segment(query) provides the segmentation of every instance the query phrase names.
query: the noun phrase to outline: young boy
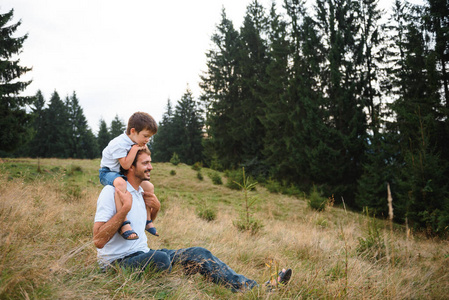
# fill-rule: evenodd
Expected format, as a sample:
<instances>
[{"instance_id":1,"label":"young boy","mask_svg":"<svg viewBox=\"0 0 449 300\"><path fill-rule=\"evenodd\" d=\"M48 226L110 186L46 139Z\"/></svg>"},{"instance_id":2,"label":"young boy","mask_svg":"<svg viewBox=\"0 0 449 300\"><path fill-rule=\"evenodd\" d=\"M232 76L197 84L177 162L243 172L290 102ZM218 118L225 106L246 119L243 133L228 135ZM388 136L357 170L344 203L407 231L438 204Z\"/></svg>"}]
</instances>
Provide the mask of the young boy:
<instances>
[{"instance_id":1,"label":"young boy","mask_svg":"<svg viewBox=\"0 0 449 300\"><path fill-rule=\"evenodd\" d=\"M157 124L153 118L148 114L143 112L135 112L129 119L126 132L115 138L110 141L107 147L103 150L101 164L99 172L100 182L104 185L112 185L116 188L120 189L122 192L126 192L127 188L126 176L120 172L120 167L126 170L128 170L132 164L138 151L147 147L150 137L157 133ZM134 240L139 238L135 231L133 230L129 221L126 218L119 231L123 238L129 240ZM151 209L146 205L147 213L147 223L146 230L155 236L159 236L152 222L151 213ZM143 181L141 185L142 189L150 194L154 194L154 185L148 181ZM115 203L117 211L122 207L121 199L115 199Z\"/></svg>"}]
</instances>

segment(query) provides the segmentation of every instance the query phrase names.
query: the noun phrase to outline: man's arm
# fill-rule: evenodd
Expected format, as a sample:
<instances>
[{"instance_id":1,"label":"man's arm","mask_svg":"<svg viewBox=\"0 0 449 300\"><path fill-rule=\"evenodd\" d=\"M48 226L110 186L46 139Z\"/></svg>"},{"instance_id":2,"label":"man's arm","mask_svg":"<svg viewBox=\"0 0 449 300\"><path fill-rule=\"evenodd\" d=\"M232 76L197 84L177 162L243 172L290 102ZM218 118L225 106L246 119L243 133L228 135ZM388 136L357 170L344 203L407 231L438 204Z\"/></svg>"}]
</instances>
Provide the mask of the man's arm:
<instances>
[{"instance_id":1,"label":"man's arm","mask_svg":"<svg viewBox=\"0 0 449 300\"><path fill-rule=\"evenodd\" d=\"M124 193L119 190L120 189L115 189L115 197L119 197L122 202L123 206L109 221L105 222L95 222L93 228L93 240L96 247L101 249L114 235L118 231L125 219L132 206L132 195L127 191Z\"/></svg>"},{"instance_id":2,"label":"man's arm","mask_svg":"<svg viewBox=\"0 0 449 300\"><path fill-rule=\"evenodd\" d=\"M152 208L151 213L151 219L153 222L156 218L161 205L155 194L150 192L144 192L143 199L144 197L145 205L147 206L151 208Z\"/></svg>"},{"instance_id":3,"label":"man's arm","mask_svg":"<svg viewBox=\"0 0 449 300\"><path fill-rule=\"evenodd\" d=\"M133 162L138 151L141 150L145 149L147 146L142 146L142 147L136 144L134 144L129 151L126 157L119 158L118 160L120 164L123 169L128 170L131 166Z\"/></svg>"}]
</instances>

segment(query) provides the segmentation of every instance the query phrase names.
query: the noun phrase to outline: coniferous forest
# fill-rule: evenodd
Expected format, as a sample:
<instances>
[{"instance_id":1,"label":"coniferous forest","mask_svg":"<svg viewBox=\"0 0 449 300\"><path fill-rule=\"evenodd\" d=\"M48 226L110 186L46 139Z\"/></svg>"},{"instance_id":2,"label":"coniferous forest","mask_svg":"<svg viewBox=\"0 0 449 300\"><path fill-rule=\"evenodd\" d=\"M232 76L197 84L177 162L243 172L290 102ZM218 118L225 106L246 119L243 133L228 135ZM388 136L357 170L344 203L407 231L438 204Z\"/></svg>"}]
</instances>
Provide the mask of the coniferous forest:
<instances>
[{"instance_id":1,"label":"coniferous forest","mask_svg":"<svg viewBox=\"0 0 449 300\"><path fill-rule=\"evenodd\" d=\"M296 190L308 193L313 189L355 210L365 210L378 217L388 217L387 184L391 187L395 221L426 232L430 236L447 236L449 222L449 121L449 2L445 0L426 0L421 6L398 0L385 12L372 0L315 0L311 2L285 0L282 6L263 7L257 0L249 4L241 27L236 29L224 10L212 37L212 46L207 53L207 63L201 76L201 94L196 101L188 89L174 107L169 99L157 134L150 143L154 161L169 161L175 152L183 163L192 164L200 162L219 171L244 168L259 183L277 184L280 191ZM55 90L48 103L38 91L35 97L17 97L28 83L9 83L30 69L9 62L8 54L17 53L26 36L14 39L15 43L2 43L2 63L0 67L1 127L0 154L18 156L91 158L98 157L109 139L122 132L125 125L117 117L109 127L101 120L97 136L89 129L75 92L63 101ZM0 15L1 39L7 41L16 28L3 26L12 16L11 12ZM15 133L29 140L25 147L17 148L21 140L12 138L8 126L14 126Z\"/></svg>"}]
</instances>

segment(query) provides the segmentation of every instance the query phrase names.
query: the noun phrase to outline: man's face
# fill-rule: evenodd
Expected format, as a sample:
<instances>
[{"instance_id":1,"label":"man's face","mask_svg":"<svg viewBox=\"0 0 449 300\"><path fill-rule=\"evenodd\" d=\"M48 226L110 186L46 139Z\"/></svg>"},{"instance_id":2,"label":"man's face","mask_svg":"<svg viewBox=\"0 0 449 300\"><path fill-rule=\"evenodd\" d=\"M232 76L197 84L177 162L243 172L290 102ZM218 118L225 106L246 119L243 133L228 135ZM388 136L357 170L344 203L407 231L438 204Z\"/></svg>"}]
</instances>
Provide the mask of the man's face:
<instances>
[{"instance_id":1,"label":"man's face","mask_svg":"<svg viewBox=\"0 0 449 300\"><path fill-rule=\"evenodd\" d=\"M134 171L134 176L142 181L149 181L150 179L150 173L153 168L151 164L151 156L145 153L143 153L139 155L139 156L136 163L136 166L132 166Z\"/></svg>"}]
</instances>

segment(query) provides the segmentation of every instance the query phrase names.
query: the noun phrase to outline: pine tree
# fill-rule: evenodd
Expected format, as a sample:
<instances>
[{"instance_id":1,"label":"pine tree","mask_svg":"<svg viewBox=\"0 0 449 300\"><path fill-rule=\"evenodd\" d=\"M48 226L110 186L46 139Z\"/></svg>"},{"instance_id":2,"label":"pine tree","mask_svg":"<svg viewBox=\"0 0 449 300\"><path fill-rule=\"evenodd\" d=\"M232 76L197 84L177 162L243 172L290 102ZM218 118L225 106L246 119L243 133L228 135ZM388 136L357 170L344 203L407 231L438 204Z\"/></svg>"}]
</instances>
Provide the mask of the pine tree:
<instances>
[{"instance_id":1,"label":"pine tree","mask_svg":"<svg viewBox=\"0 0 449 300\"><path fill-rule=\"evenodd\" d=\"M248 5L247 10L240 33L239 43L239 62L237 66L239 92L238 101L233 110L228 113L234 125L231 134L233 134L241 146L239 150L240 155L234 159L235 163L242 163L248 173L255 175L265 169L262 164L263 159L262 154L265 133L265 129L260 120L264 115L264 103L261 98L264 97L262 83L267 81L267 67L269 62L268 55L268 42L266 41L268 26L264 7L256 0L254 0Z\"/></svg>"},{"instance_id":2,"label":"pine tree","mask_svg":"<svg viewBox=\"0 0 449 300\"><path fill-rule=\"evenodd\" d=\"M266 69L266 79L261 84L262 91L260 98L263 103L263 112L259 117L260 122L263 124L265 133L263 155L265 164L269 167L270 175L279 178L286 178L293 173L290 167L289 158L290 153L287 148L287 140L292 132L292 128L288 122L287 116L288 110L287 89L290 76L289 69L289 59L291 56L291 48L287 33L287 24L277 12L275 3L273 3L270 12L268 20L268 52L269 62Z\"/></svg>"},{"instance_id":3,"label":"pine tree","mask_svg":"<svg viewBox=\"0 0 449 300\"><path fill-rule=\"evenodd\" d=\"M188 88L185 93L176 105L173 117L173 122L171 135L173 136L176 141L176 145L172 151L177 153L181 161L192 166L195 162L202 162L202 153L203 149L202 144L202 135L203 121L201 115L202 112L194 99L191 91Z\"/></svg>"},{"instance_id":4,"label":"pine tree","mask_svg":"<svg viewBox=\"0 0 449 300\"><path fill-rule=\"evenodd\" d=\"M449 33L449 2L446 0L428 0L424 12L424 19L428 34L431 39L434 49L434 53L436 61L437 73L438 78L441 82L441 105L446 107L440 111L443 116L437 126L437 133L438 139L434 142L436 143L441 155L441 159L449 163L449 122L446 121L449 117ZM449 179L449 169L444 176Z\"/></svg>"},{"instance_id":5,"label":"pine tree","mask_svg":"<svg viewBox=\"0 0 449 300\"><path fill-rule=\"evenodd\" d=\"M29 117L24 107L33 101L33 97L18 96L20 92L24 91L31 81L19 81L18 79L32 68L24 67L19 65L19 59L14 60L15 57L21 53L24 41L28 38L27 34L21 37L13 37L13 35L21 24L21 21L14 24L8 24L12 21L13 15L13 9L8 12L0 15L0 116L0 151L5 151L10 152L16 149L18 146L23 145L30 133L27 129L27 124Z\"/></svg>"},{"instance_id":6,"label":"pine tree","mask_svg":"<svg viewBox=\"0 0 449 300\"><path fill-rule=\"evenodd\" d=\"M153 161L158 162L169 162L172 156L176 149L176 147L179 142L174 134L173 129L173 114L172 105L170 99L168 99L166 109L162 117L162 121L158 124L158 132L153 138L151 147L152 153L152 157Z\"/></svg>"},{"instance_id":7,"label":"pine tree","mask_svg":"<svg viewBox=\"0 0 449 300\"><path fill-rule=\"evenodd\" d=\"M45 100L40 89L36 94L33 102L31 106L31 118L32 116L31 126L34 132L32 140L27 144L27 156L34 157L45 157L45 150L46 148L45 143L47 134L45 131L46 123L46 119L45 115L46 111L45 104Z\"/></svg>"},{"instance_id":8,"label":"pine tree","mask_svg":"<svg viewBox=\"0 0 449 300\"><path fill-rule=\"evenodd\" d=\"M111 122L110 129L110 135L111 139L112 139L122 134L123 134L126 129L126 126L124 122L120 119L118 115L117 114Z\"/></svg>"},{"instance_id":9,"label":"pine tree","mask_svg":"<svg viewBox=\"0 0 449 300\"><path fill-rule=\"evenodd\" d=\"M368 207L370 213L378 217L382 217L386 218L388 215L388 208L386 204L387 194L387 183L392 187L391 192L394 200L393 204L395 208L394 213L396 221L404 220L404 211L398 208L399 192L398 187L397 174L398 162L401 158L400 154L396 151L395 142L396 137L394 133L386 132L381 132L371 137L367 146L367 158L366 162L363 166L363 173L358 182L357 192L356 196L357 206L361 208Z\"/></svg>"},{"instance_id":10,"label":"pine tree","mask_svg":"<svg viewBox=\"0 0 449 300\"><path fill-rule=\"evenodd\" d=\"M301 186L305 190L310 189L312 183L321 184L326 181L321 177L328 172L321 169L325 167L323 163L328 158L323 156L327 154L321 143L327 140L325 122L323 95L320 82L319 82L321 67L324 63L325 57L324 47L320 43L321 37L316 23L308 14L303 1L286 1L287 14L291 20L290 31L292 46L292 64L290 68L290 78L288 84L285 111L288 123L284 136L285 142L288 152L287 159L283 162L290 170L281 177L285 178L290 174L288 178L291 182Z\"/></svg>"},{"instance_id":11,"label":"pine tree","mask_svg":"<svg viewBox=\"0 0 449 300\"><path fill-rule=\"evenodd\" d=\"M70 142L71 140L70 131L69 114L66 106L56 91L54 91L51 97L50 102L45 114L44 130L47 134L45 142L45 157L68 158L71 153L71 146Z\"/></svg>"},{"instance_id":12,"label":"pine tree","mask_svg":"<svg viewBox=\"0 0 449 300\"><path fill-rule=\"evenodd\" d=\"M446 204L449 198L447 190L447 161L441 159L441 149L439 145L440 136L438 130L439 124L444 121L443 107L440 97L441 82L438 77L436 57L422 21L422 9L403 4L397 0L394 11L395 25L392 29L397 47L397 51L393 52L391 61L393 65L390 71L394 88L390 92L395 98L395 102L390 105L395 115L395 119L387 125L391 133L396 135L395 151L401 154L397 167L397 178L398 199L397 210L418 228L426 228L428 233L441 233L449 223L449 212Z\"/></svg>"},{"instance_id":13,"label":"pine tree","mask_svg":"<svg viewBox=\"0 0 449 300\"><path fill-rule=\"evenodd\" d=\"M323 135L327 138L322 141L321 146L328 157L319 157L315 164L321 164L327 172L321 175L321 182L328 186L327 193L335 194L337 199L343 196L347 204L355 206L356 183L362 172L362 165L364 161L365 145L367 138L367 120L364 112L365 104L361 96L362 82L361 74L363 59L363 44L360 33L360 6L355 2L347 0L317 0L317 21L323 34L322 42L326 49L327 61L321 74L322 89L325 93L325 102L323 106L326 112L325 121L327 132Z\"/></svg>"},{"instance_id":14,"label":"pine tree","mask_svg":"<svg viewBox=\"0 0 449 300\"><path fill-rule=\"evenodd\" d=\"M381 12L377 7L377 2L369 0L360 2L361 8L361 36L363 47L363 60L361 72L362 78L362 98L368 113L368 127L369 131L366 154L367 159L363 165L363 173L361 177L358 181L356 200L357 207L369 207L369 211L378 216L382 216L386 217L388 214L388 208L385 204L385 200L387 196L387 183L392 186L396 185L394 173L394 163L399 158L392 145L393 140L391 134L382 130L383 124L383 114L388 112L382 102L382 95L379 87L389 79L385 77L383 65L385 65L385 55L393 48L385 46L385 24L380 24ZM393 198L397 199L396 194L398 190L392 189ZM396 211L397 218L401 214Z\"/></svg>"},{"instance_id":15,"label":"pine tree","mask_svg":"<svg viewBox=\"0 0 449 300\"><path fill-rule=\"evenodd\" d=\"M428 0L425 9L424 18L432 39L435 44L435 50L436 58L438 62L437 67L439 73L439 77L442 83L443 99L443 103L445 103L447 109L449 109L449 33L449 2L446 0Z\"/></svg>"},{"instance_id":16,"label":"pine tree","mask_svg":"<svg viewBox=\"0 0 449 300\"><path fill-rule=\"evenodd\" d=\"M384 62L385 51L381 47L384 40L384 25L380 23L383 11L379 9L377 0L364 0L359 2L360 6L360 28L361 32L360 36L362 49L362 64L360 73L361 79L361 93L362 101L368 112L369 124L368 123L369 130L372 135L376 135L379 131L381 126L382 100L379 88L379 81L382 74L382 66Z\"/></svg>"},{"instance_id":17,"label":"pine tree","mask_svg":"<svg viewBox=\"0 0 449 300\"><path fill-rule=\"evenodd\" d=\"M97 143L88 125L87 120L85 116L82 108L79 104L79 100L78 99L75 92L73 92L72 96L66 98L66 105L68 113L69 131L70 140L68 141L70 149L69 157L78 158L91 158L98 157Z\"/></svg>"},{"instance_id":18,"label":"pine tree","mask_svg":"<svg viewBox=\"0 0 449 300\"><path fill-rule=\"evenodd\" d=\"M226 16L225 10L223 8L221 22L217 27L217 31L212 37L214 48L207 53L207 66L208 70L201 77L202 81L200 85L203 91L201 98L204 104L206 111L206 123L207 137L204 142L207 156L205 161L209 164L216 159L218 163L226 168L230 168L239 164L242 151L243 138L238 129L240 125L231 116L243 113L239 110L240 90L238 83L238 74L237 70L239 62L239 33L235 30L232 22Z\"/></svg>"},{"instance_id":19,"label":"pine tree","mask_svg":"<svg viewBox=\"0 0 449 300\"><path fill-rule=\"evenodd\" d=\"M97 136L97 142L99 146L99 153L101 156L101 151L107 146L111 139L110 136L107 125L104 119L102 117L99 122L99 130Z\"/></svg>"}]
</instances>

